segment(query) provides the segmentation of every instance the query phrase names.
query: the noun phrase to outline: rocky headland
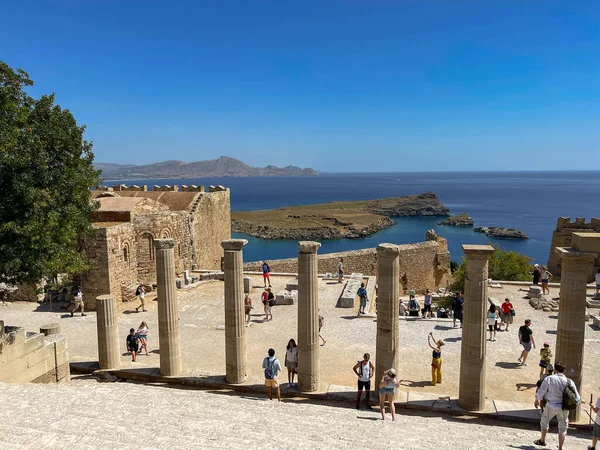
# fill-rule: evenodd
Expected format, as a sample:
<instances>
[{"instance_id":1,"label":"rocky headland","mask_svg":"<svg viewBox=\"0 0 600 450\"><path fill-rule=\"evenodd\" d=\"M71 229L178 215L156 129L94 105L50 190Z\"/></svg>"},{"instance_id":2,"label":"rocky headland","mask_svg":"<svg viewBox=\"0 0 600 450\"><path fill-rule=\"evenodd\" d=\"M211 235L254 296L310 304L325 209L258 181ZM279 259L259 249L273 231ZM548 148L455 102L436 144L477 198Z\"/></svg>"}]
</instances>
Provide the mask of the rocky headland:
<instances>
[{"instance_id":1,"label":"rocky headland","mask_svg":"<svg viewBox=\"0 0 600 450\"><path fill-rule=\"evenodd\" d=\"M473 220L468 213L461 213L456 215L448 217L448 218L438 223L440 225L452 226L463 227L472 227L474 224Z\"/></svg>"},{"instance_id":2,"label":"rocky headland","mask_svg":"<svg viewBox=\"0 0 600 450\"><path fill-rule=\"evenodd\" d=\"M529 239L527 235L519 230L514 228L496 227L475 227L473 231L484 233L490 237L512 239Z\"/></svg>"},{"instance_id":3,"label":"rocky headland","mask_svg":"<svg viewBox=\"0 0 600 450\"><path fill-rule=\"evenodd\" d=\"M349 239L364 238L395 224L391 217L422 216L449 216L449 209L443 205L433 192L423 194L354 202L337 202L289 207L272 210L232 212L232 231L271 240L283 239L304 240L339 239L344 238Z\"/></svg>"}]
</instances>

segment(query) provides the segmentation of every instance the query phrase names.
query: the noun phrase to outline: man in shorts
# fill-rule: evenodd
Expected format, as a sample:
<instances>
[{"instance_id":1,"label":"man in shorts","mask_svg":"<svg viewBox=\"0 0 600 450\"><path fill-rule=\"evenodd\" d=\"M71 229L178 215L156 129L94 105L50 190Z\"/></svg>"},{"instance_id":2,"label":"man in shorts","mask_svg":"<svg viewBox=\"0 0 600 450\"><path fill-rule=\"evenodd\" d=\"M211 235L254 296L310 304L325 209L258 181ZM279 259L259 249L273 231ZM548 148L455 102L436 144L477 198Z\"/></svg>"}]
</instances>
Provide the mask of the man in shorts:
<instances>
[{"instance_id":1,"label":"man in shorts","mask_svg":"<svg viewBox=\"0 0 600 450\"><path fill-rule=\"evenodd\" d=\"M502 313L500 327L501 331L502 324L506 324L505 332L509 330L509 325L513 323L513 316L512 314L513 310L513 306L508 297L504 299L506 300L501 304Z\"/></svg>"},{"instance_id":2,"label":"man in shorts","mask_svg":"<svg viewBox=\"0 0 600 450\"><path fill-rule=\"evenodd\" d=\"M357 292L358 297L359 295L359 300L360 302L358 314L365 314L365 310L368 299L367 291L364 283L361 283L361 285Z\"/></svg>"},{"instance_id":3,"label":"man in shorts","mask_svg":"<svg viewBox=\"0 0 600 450\"><path fill-rule=\"evenodd\" d=\"M263 275L264 287L266 288L268 282L268 287L273 287L271 286L270 277L270 267L266 261L263 261L262 268Z\"/></svg>"},{"instance_id":4,"label":"man in shorts","mask_svg":"<svg viewBox=\"0 0 600 450\"><path fill-rule=\"evenodd\" d=\"M264 358L262 366L264 370L265 380L265 384L267 387L268 398L272 401L272 390L275 389L277 395L278 401L281 401L280 389L279 384L277 378L279 371L281 371L281 366L279 360L275 356L275 351L272 347L268 351L268 357Z\"/></svg>"},{"instance_id":5,"label":"man in shorts","mask_svg":"<svg viewBox=\"0 0 600 450\"><path fill-rule=\"evenodd\" d=\"M358 361L353 368L354 373L358 376L358 390L356 400L356 409L359 409L361 395L364 387L365 393L365 401L367 409L372 409L369 403L371 384L371 379L374 375L375 371L375 367L370 360L370 353L365 353L362 361Z\"/></svg>"},{"instance_id":6,"label":"man in shorts","mask_svg":"<svg viewBox=\"0 0 600 450\"><path fill-rule=\"evenodd\" d=\"M527 361L528 354L531 350L533 344L533 349L536 348L534 339L530 327L531 321L530 319L526 319L523 326L520 327L518 333L519 339L519 343L523 346L523 350L518 360L523 366L527 366L526 359Z\"/></svg>"},{"instance_id":7,"label":"man in shorts","mask_svg":"<svg viewBox=\"0 0 600 450\"><path fill-rule=\"evenodd\" d=\"M83 287L79 286L77 291L74 295L74 307L71 312L71 317L73 317L75 312L80 309L82 317L87 315L84 312L84 304L83 299L82 288Z\"/></svg>"},{"instance_id":8,"label":"man in shorts","mask_svg":"<svg viewBox=\"0 0 600 450\"><path fill-rule=\"evenodd\" d=\"M546 401L540 422L541 434L540 438L533 443L540 446L546 446L545 439L549 428L549 424L552 418L556 417L558 424L559 440L558 449L562 450L566 435L568 426L569 410L563 409L563 393L569 384L574 390L577 397L577 402L581 401L575 385L572 380L568 379L564 374L565 368L564 364L557 362L554 364L555 374L545 378L536 394L536 399L539 401L545 400Z\"/></svg>"},{"instance_id":9,"label":"man in shorts","mask_svg":"<svg viewBox=\"0 0 600 450\"><path fill-rule=\"evenodd\" d=\"M593 430L592 440L592 444L587 447L588 450L595 450L596 448L597 442L600 437L600 417L597 416L600 411L600 397L598 397L594 405L590 404L590 405L596 416L594 423Z\"/></svg>"}]
</instances>

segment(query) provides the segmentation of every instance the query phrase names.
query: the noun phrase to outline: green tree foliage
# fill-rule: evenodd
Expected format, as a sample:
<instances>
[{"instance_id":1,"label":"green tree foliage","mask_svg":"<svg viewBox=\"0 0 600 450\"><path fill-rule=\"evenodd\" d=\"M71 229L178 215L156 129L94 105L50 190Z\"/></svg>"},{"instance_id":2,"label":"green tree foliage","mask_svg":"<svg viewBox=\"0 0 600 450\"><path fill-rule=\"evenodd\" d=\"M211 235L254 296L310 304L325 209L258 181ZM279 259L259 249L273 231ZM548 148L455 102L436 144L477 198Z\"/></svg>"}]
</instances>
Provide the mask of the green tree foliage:
<instances>
[{"instance_id":1,"label":"green tree foliage","mask_svg":"<svg viewBox=\"0 0 600 450\"><path fill-rule=\"evenodd\" d=\"M531 266L532 258L514 251L505 251L498 246L494 245L494 251L489 260L488 272L490 277L494 280L513 281L527 281L531 279ZM457 270L453 272L454 282L451 287L452 291L457 292L463 292L466 273L466 259L462 258L461 263Z\"/></svg>"},{"instance_id":2,"label":"green tree foliage","mask_svg":"<svg viewBox=\"0 0 600 450\"><path fill-rule=\"evenodd\" d=\"M29 96L24 89L34 84L23 70L14 70L0 60L0 282L37 282L43 277L53 277L59 273L73 274L82 272L90 267L85 254L78 246L78 239L92 233L91 216L95 207L90 201L90 188L97 187L100 181L100 172L93 169L92 144L83 139L85 127L78 125L70 111L54 103L54 95L44 95L37 100Z\"/></svg>"}]
</instances>

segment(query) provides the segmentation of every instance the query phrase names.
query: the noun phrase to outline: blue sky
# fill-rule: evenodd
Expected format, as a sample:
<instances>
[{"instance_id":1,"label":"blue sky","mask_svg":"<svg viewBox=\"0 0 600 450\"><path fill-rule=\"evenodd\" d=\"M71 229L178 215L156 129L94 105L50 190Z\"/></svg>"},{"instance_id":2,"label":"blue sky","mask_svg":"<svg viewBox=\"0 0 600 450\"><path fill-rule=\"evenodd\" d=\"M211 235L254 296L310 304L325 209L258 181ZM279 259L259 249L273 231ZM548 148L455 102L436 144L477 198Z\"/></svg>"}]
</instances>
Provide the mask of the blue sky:
<instances>
[{"instance_id":1,"label":"blue sky","mask_svg":"<svg viewBox=\"0 0 600 450\"><path fill-rule=\"evenodd\" d=\"M0 32L0 60L27 71L35 82L33 96L55 91L59 105L71 109L79 123L85 124L98 161L141 164L171 159L194 161L228 155L255 166L292 164L326 171L503 170L600 169L600 1L570 2L547 0L497 1L305 0L301 2L256 0L205 2L55 0L51 2L9 2L3 5Z\"/></svg>"}]
</instances>

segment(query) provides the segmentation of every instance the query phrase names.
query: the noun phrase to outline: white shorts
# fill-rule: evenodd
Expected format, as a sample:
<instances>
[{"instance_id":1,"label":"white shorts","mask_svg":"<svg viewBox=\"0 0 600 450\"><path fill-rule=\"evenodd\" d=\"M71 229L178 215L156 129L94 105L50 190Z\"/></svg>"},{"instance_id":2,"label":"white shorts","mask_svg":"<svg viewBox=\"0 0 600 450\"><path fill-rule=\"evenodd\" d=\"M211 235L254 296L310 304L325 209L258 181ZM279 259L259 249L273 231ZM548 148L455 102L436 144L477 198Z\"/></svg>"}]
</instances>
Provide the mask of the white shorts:
<instances>
[{"instance_id":1,"label":"white shorts","mask_svg":"<svg viewBox=\"0 0 600 450\"><path fill-rule=\"evenodd\" d=\"M552 418L556 416L558 423L558 430L559 434L567 434L568 423L569 411L558 408L559 409L552 408L547 405L545 406L540 422L541 429L549 430L549 423Z\"/></svg>"}]
</instances>

